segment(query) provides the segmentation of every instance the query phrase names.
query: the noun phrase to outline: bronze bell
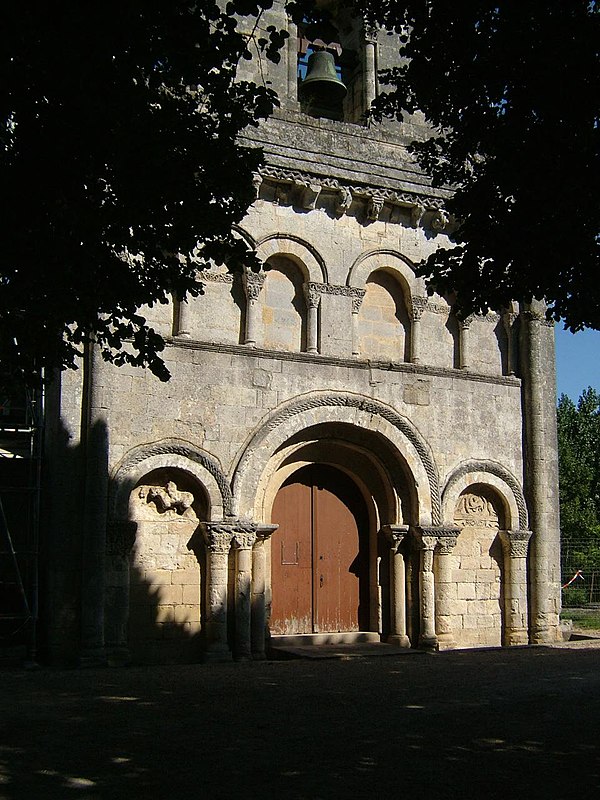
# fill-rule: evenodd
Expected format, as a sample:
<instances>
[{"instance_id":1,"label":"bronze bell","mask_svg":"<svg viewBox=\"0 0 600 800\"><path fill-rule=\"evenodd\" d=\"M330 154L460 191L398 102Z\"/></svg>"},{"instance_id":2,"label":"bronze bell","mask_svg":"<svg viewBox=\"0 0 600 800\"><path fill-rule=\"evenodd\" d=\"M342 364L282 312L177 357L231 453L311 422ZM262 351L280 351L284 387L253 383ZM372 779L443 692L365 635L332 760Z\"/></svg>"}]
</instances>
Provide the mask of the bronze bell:
<instances>
[{"instance_id":1,"label":"bronze bell","mask_svg":"<svg viewBox=\"0 0 600 800\"><path fill-rule=\"evenodd\" d=\"M310 99L322 103L340 103L347 94L347 88L336 73L334 56L328 51L316 51L311 54L308 60L306 77L302 82L299 89L302 99Z\"/></svg>"}]
</instances>

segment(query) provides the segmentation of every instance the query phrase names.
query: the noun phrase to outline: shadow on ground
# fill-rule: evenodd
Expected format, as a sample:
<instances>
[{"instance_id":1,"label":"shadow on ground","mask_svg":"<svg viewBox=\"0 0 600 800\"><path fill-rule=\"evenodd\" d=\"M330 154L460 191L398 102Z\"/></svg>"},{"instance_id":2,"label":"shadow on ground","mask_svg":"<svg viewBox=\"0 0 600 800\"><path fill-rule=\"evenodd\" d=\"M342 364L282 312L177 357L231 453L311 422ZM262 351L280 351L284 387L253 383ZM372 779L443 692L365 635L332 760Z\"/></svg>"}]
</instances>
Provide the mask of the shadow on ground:
<instances>
[{"instance_id":1,"label":"shadow on ground","mask_svg":"<svg viewBox=\"0 0 600 800\"><path fill-rule=\"evenodd\" d=\"M596 798L600 791L600 649L519 649L332 661L296 661L69 671L3 671L0 705L2 731L0 797L10 800L49 798L238 798L376 798L383 797L440 798Z\"/></svg>"}]
</instances>

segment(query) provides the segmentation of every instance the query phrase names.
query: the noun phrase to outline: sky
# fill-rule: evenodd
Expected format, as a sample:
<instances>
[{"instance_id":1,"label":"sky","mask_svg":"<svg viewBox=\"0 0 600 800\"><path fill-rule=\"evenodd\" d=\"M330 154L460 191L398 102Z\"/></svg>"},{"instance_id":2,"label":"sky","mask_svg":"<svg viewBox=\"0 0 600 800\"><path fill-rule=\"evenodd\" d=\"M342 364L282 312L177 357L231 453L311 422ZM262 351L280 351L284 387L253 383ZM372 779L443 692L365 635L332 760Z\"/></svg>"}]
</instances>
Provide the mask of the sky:
<instances>
[{"instance_id":1,"label":"sky","mask_svg":"<svg viewBox=\"0 0 600 800\"><path fill-rule=\"evenodd\" d=\"M600 392L600 331L586 330L573 334L567 331L563 331L559 324L555 325L556 345L557 391L558 398L563 392L576 402L584 389L590 386Z\"/></svg>"}]
</instances>

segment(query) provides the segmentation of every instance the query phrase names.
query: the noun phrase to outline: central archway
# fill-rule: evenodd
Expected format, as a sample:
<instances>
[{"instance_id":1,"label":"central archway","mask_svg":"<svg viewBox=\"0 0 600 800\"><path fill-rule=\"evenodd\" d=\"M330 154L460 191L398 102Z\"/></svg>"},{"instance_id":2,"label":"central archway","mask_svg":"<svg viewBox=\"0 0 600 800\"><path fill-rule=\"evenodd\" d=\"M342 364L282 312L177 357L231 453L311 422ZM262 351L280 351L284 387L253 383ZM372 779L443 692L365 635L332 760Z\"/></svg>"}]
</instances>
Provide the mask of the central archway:
<instances>
[{"instance_id":1,"label":"central archway","mask_svg":"<svg viewBox=\"0 0 600 800\"><path fill-rule=\"evenodd\" d=\"M270 629L273 634L297 634L367 630L369 625L369 522L366 504L358 487L348 475L335 467L324 464L311 464L296 471L281 485L274 502L271 521L280 526L273 536L271 554L272 584L272 603Z\"/></svg>"}]
</instances>

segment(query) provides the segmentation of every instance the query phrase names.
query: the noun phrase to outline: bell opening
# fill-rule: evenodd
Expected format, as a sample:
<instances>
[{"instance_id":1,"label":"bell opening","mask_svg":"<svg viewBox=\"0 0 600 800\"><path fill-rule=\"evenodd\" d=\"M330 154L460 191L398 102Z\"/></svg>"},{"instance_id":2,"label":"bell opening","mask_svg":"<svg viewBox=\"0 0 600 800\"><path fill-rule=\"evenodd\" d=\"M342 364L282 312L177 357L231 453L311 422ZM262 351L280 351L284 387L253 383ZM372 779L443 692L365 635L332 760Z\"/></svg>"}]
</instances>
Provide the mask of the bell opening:
<instances>
[{"instance_id":1,"label":"bell opening","mask_svg":"<svg viewBox=\"0 0 600 800\"><path fill-rule=\"evenodd\" d=\"M319 50L309 55L306 76L300 84L299 93L303 111L315 117L323 117L338 120L343 119L343 101L347 93L347 89L338 74L334 58L330 52Z\"/></svg>"}]
</instances>

